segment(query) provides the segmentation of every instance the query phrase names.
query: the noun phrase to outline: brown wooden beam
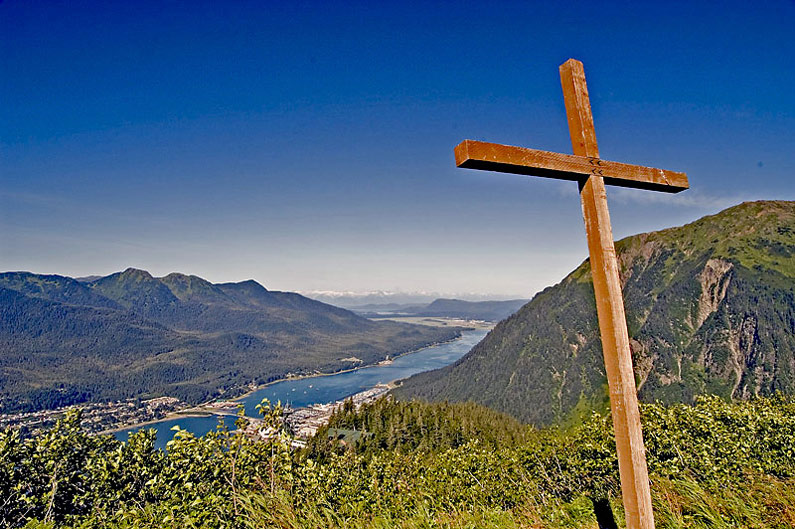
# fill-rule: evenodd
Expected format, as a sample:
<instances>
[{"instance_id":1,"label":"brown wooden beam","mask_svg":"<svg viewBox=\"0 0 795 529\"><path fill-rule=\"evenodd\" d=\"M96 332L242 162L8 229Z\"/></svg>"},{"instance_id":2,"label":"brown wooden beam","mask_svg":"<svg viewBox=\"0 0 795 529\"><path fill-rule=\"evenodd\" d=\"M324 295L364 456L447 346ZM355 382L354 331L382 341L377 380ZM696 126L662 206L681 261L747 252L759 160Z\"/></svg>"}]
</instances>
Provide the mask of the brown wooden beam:
<instances>
[{"instance_id":1,"label":"brown wooden beam","mask_svg":"<svg viewBox=\"0 0 795 529\"><path fill-rule=\"evenodd\" d=\"M655 529L654 519L631 352L622 295L618 261L614 244L605 188L606 178L596 172L580 182L580 194L588 242L592 276L609 392L618 459L622 495L627 529ZM599 154L582 62L571 59L559 67L573 151L577 156L598 160Z\"/></svg>"},{"instance_id":2,"label":"brown wooden beam","mask_svg":"<svg viewBox=\"0 0 795 529\"><path fill-rule=\"evenodd\" d=\"M686 174L677 172L604 160L597 157L571 155L465 139L454 149L457 167L553 178L583 182L590 176L603 176L605 184L633 188L675 193L688 189L689 185Z\"/></svg>"}]
</instances>

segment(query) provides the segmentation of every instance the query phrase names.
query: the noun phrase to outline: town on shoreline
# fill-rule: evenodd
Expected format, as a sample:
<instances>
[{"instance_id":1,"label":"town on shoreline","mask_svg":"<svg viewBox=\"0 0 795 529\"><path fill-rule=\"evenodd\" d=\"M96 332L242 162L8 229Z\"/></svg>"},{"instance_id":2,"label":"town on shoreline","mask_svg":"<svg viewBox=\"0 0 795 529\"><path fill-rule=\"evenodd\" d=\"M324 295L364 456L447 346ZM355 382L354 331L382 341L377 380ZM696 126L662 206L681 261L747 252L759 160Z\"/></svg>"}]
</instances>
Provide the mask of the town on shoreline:
<instances>
[{"instance_id":1,"label":"town on shoreline","mask_svg":"<svg viewBox=\"0 0 795 529\"><path fill-rule=\"evenodd\" d=\"M330 376L390 363L396 359L441 344L435 343L371 364L362 365L327 373L289 373L283 378L261 385L249 386L245 392L230 400L215 399L199 405L190 405L173 396L162 396L146 399L128 399L121 401L98 403L87 402L48 410L4 414L0 414L0 428L20 429L26 434L35 434L51 427L69 411L79 409L82 414L81 426L91 434L108 434L135 427L143 427L165 420L187 417L205 417L213 415L236 415L241 400L254 392L275 384L289 380ZM310 431L314 434L324 417L327 422L339 402L320 404L290 410L288 415L296 415L291 421L296 425L288 424L292 430L306 433ZM468 329L492 328L494 323L477 320L467 320L443 318L411 318L413 323L442 326L453 325ZM348 397L361 404L375 388ZM257 418L247 418L252 428ZM383 389L376 393L380 396L389 390ZM460 336L445 343L452 342L460 338Z\"/></svg>"}]
</instances>

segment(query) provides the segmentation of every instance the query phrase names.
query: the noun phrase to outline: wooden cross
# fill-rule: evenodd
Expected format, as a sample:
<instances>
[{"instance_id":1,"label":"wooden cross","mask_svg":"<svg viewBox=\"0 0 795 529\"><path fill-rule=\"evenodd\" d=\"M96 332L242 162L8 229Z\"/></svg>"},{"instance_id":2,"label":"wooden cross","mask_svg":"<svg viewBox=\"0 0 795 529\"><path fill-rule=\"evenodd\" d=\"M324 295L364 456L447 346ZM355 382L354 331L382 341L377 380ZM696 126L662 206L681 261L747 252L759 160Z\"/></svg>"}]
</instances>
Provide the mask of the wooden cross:
<instances>
[{"instance_id":1,"label":"wooden cross","mask_svg":"<svg viewBox=\"0 0 795 529\"><path fill-rule=\"evenodd\" d=\"M574 155L570 155L469 140L465 140L455 148L456 165L460 167L578 181L587 236L598 317L610 395L611 410L615 433L623 501L628 529L654 529L654 524L647 467L640 420L634 374L617 261L607 203L605 184L674 193L688 188L687 176L683 173L601 160L599 155L582 62L570 59L560 66L560 74Z\"/></svg>"}]
</instances>

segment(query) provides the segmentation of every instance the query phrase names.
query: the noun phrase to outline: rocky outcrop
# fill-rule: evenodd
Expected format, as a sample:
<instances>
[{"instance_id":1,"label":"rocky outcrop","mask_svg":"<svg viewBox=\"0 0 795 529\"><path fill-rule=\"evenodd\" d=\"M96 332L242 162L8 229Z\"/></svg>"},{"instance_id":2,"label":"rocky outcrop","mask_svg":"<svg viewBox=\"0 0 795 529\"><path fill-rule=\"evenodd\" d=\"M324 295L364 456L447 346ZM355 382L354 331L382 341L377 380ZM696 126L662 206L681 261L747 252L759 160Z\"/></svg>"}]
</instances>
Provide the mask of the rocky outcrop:
<instances>
[{"instance_id":1,"label":"rocky outcrop","mask_svg":"<svg viewBox=\"0 0 795 529\"><path fill-rule=\"evenodd\" d=\"M693 326L694 329L698 329L710 315L717 311L719 304L724 300L729 284L730 279L729 272L733 266L730 262L718 259L709 259L706 263L702 272L698 275L698 280L701 287L701 294L698 301L698 307L696 315L696 320Z\"/></svg>"}]
</instances>

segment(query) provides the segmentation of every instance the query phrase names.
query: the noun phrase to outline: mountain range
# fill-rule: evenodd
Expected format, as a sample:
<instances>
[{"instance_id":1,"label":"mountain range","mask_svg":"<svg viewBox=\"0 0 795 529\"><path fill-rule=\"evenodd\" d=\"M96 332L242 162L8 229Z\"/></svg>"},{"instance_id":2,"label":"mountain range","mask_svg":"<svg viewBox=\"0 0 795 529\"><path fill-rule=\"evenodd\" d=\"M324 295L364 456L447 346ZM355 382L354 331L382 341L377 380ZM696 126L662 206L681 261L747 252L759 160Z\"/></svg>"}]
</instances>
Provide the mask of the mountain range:
<instances>
[{"instance_id":1,"label":"mountain range","mask_svg":"<svg viewBox=\"0 0 795 529\"><path fill-rule=\"evenodd\" d=\"M692 402L696 395L707 393L741 399L778 392L795 393L795 202L766 201L745 203L684 226L625 238L616 245L639 396L643 401ZM510 318L501 322L459 362L440 370L423 373L408 379L395 393L400 398L420 397L431 400L474 401L537 425L574 421L593 409L607 409L608 396L590 268L587 260L558 284L542 291Z\"/></svg>"},{"instance_id":2,"label":"mountain range","mask_svg":"<svg viewBox=\"0 0 795 529\"><path fill-rule=\"evenodd\" d=\"M336 371L351 366L350 357L369 363L458 336L460 329L430 327L385 321L376 323L346 310L288 292L269 291L254 280L216 285L197 276L174 273L157 279L144 270L130 269L104 277L74 278L25 272L0 273L0 411L31 411L87 401L104 401L125 398L170 395L189 402L199 402L216 395L240 393L245 385L265 383L295 373Z\"/></svg>"}]
</instances>

